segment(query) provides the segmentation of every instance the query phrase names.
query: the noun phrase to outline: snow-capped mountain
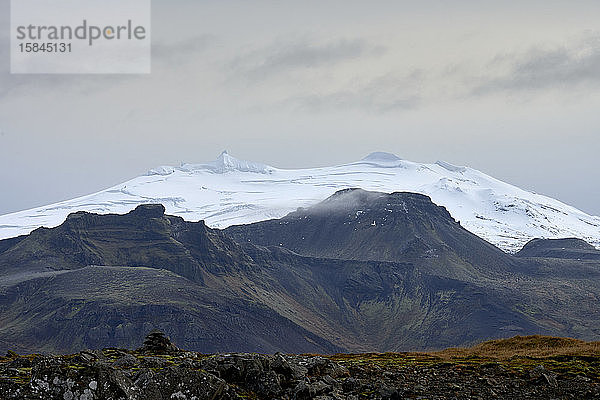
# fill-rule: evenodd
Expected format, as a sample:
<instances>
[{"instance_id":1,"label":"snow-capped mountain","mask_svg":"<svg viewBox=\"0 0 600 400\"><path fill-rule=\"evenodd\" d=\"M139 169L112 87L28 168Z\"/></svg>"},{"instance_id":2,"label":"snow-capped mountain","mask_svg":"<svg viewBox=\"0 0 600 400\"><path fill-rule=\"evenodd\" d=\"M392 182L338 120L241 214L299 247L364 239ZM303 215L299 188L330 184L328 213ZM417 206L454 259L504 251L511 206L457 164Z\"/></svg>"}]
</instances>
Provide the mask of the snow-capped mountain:
<instances>
[{"instance_id":1,"label":"snow-capped mountain","mask_svg":"<svg viewBox=\"0 0 600 400\"><path fill-rule=\"evenodd\" d=\"M470 168L455 166L441 161L434 164L424 164L407 161L388 153L374 153L357 162L331 167L292 170L275 168L267 165L239 160L224 152L214 162L203 164L184 164L179 167L165 166L153 169L144 175L98 193L38 208L0 216L0 239L28 233L39 226L53 227L61 224L69 213L82 210L99 213L125 213L142 203L162 203L169 213L191 221L203 219L209 226L218 228L281 217L298 208L312 205L326 198L338 190L355 187L381 192L409 191L428 195L436 204L444 206L465 228L509 252L515 252L532 238L578 237L600 248L600 217L589 215L575 208L548 197L523 190Z\"/></svg>"}]
</instances>

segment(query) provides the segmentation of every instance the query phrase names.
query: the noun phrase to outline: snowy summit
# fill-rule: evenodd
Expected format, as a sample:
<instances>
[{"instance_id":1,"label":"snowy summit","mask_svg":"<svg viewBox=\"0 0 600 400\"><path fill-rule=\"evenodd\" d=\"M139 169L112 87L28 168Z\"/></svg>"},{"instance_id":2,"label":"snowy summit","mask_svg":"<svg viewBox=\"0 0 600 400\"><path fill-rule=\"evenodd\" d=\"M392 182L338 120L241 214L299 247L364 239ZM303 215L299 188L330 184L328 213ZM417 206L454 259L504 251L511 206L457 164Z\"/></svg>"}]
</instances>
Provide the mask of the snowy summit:
<instances>
[{"instance_id":1,"label":"snowy summit","mask_svg":"<svg viewBox=\"0 0 600 400\"><path fill-rule=\"evenodd\" d=\"M509 252L516 252L531 238L553 238L578 237L600 248L600 217L591 216L575 208L548 197L523 190L468 167L457 166L441 161L434 164L425 164L406 161L393 154L380 152L374 153L357 162L336 166L308 169L285 170L258 163L239 160L224 151L215 161L203 164L184 164L178 167L164 166L151 170L147 174L97 193L47 206L0 216L0 238L7 238L28 233L39 226L53 227L61 224L69 213L79 211L102 213L124 213L143 203L161 203L166 207L167 213L180 216L187 220L205 220L209 226L221 228L234 225L281 217L300 207L306 207L323 200L340 189L353 188L385 192L408 191L428 195L437 204L443 206L467 229Z\"/></svg>"}]
</instances>

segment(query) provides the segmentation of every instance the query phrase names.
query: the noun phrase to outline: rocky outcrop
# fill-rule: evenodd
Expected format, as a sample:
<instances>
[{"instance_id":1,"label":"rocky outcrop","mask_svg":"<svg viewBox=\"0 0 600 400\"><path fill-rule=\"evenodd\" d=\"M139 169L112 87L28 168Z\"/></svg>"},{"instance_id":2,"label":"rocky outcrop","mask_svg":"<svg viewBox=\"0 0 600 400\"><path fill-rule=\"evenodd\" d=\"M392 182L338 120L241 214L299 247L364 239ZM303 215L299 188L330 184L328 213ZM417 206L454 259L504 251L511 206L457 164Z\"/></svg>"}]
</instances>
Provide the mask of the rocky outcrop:
<instances>
[{"instance_id":1,"label":"rocky outcrop","mask_svg":"<svg viewBox=\"0 0 600 400\"><path fill-rule=\"evenodd\" d=\"M515 256L520 257L551 258L578 260L600 260L600 251L593 246L581 239L575 238L566 238L562 239L534 239L528 242Z\"/></svg>"},{"instance_id":2,"label":"rocky outcrop","mask_svg":"<svg viewBox=\"0 0 600 400\"><path fill-rule=\"evenodd\" d=\"M164 333L159 330L154 330L148 334L145 339L142 347L138 350L139 352L148 353L169 354L177 351L178 349L170 340Z\"/></svg>"},{"instance_id":3,"label":"rocky outcrop","mask_svg":"<svg viewBox=\"0 0 600 400\"><path fill-rule=\"evenodd\" d=\"M305 256L350 260L402 262L412 262L419 265L430 273L451 278L464 278L475 274L479 277L509 271L514 264L513 258L494 246L464 229L444 208L433 203L429 197L415 193L396 192L388 194L357 189L347 189L336 193L321 203L305 209L300 209L281 218L244 225L232 226L223 231L240 243L251 243L255 245L283 247Z\"/></svg>"},{"instance_id":4,"label":"rocky outcrop","mask_svg":"<svg viewBox=\"0 0 600 400\"><path fill-rule=\"evenodd\" d=\"M0 399L77 400L150 400L281 399L296 400L319 399L412 399L416 398L439 399L517 399L564 398L591 399L600 397L597 369L591 366L599 360L578 361L576 357L565 362L571 369L566 369L556 360L542 360L538 362L554 366L555 372L541 364L534 367L524 367L513 360L505 363L484 361L475 358L448 361L429 356L412 354L342 355L327 357L312 355L292 355L228 354L210 355L181 351L153 354L145 352L110 349L83 352L68 356L19 356L12 353L0 359Z\"/></svg>"}]
</instances>

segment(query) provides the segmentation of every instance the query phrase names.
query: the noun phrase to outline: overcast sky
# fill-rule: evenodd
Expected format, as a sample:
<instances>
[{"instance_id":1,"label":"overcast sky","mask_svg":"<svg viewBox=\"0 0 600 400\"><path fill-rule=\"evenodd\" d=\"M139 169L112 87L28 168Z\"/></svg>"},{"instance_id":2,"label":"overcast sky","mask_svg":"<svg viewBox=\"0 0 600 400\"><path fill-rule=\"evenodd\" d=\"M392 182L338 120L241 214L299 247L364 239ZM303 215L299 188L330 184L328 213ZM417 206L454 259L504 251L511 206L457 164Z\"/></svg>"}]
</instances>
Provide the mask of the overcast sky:
<instances>
[{"instance_id":1,"label":"overcast sky","mask_svg":"<svg viewBox=\"0 0 600 400\"><path fill-rule=\"evenodd\" d=\"M310 167L353 162L373 151L388 151L410 161L429 162L440 160L472 167L526 189L548 195L600 216L600 1L348 1L242 1L154 0L152 27L153 55L151 75L85 76L9 75L9 0L0 0L0 215L94 192L135 177L155 166L214 160L224 148L236 157L282 167Z\"/></svg>"}]
</instances>

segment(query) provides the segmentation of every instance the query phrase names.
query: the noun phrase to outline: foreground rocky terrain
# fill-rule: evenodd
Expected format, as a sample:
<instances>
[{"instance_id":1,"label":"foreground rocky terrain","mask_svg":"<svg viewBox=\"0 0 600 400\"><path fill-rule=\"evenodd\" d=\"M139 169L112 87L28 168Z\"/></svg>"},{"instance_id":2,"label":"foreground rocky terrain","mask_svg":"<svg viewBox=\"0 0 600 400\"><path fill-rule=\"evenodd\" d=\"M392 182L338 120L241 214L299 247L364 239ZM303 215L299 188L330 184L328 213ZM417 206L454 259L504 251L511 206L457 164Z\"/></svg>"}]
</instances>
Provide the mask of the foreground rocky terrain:
<instances>
[{"instance_id":1,"label":"foreground rocky terrain","mask_svg":"<svg viewBox=\"0 0 600 400\"><path fill-rule=\"evenodd\" d=\"M159 332L155 331L148 336L143 346L137 350L110 349L87 351L65 356L19 355L11 353L0 359L0 399L59 399L63 400L172 399L186 400L221 399L452 399L591 399L600 397L600 343L587 343L575 340L536 336L523 337L487 342L470 349L452 349L435 353L389 353L341 354L332 356L275 354L267 355L249 353L209 355L179 350Z\"/></svg>"}]
</instances>

